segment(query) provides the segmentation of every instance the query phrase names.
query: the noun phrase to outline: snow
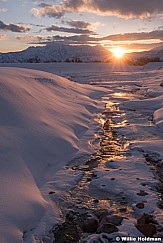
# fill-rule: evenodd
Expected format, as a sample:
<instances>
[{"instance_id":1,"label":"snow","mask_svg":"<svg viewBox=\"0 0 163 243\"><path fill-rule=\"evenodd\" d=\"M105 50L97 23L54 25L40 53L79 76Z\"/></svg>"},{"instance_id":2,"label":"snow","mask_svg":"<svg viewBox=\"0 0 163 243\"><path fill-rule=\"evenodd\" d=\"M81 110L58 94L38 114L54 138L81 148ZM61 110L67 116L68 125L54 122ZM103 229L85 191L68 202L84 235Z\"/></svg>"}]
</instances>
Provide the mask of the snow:
<instances>
[{"instance_id":1,"label":"snow","mask_svg":"<svg viewBox=\"0 0 163 243\"><path fill-rule=\"evenodd\" d=\"M161 85L163 78L163 72L162 63L155 63L140 67L114 66L107 64L7 64L11 66L19 66L23 68L3 67L8 65L1 63L0 92L0 109L1 115L0 119L1 143L1 176L0 182L2 186L1 199L1 213L0 242L19 242L22 238L25 243L33 243L45 236L52 226L60 220L61 211L58 205L59 200L68 193L68 190L75 186L81 179L84 172L79 172L66 167L67 163L77 155L90 152L93 146L98 149L99 144L88 145L91 134L90 130L95 128L95 135L98 139L98 132L97 127L89 128L98 122L102 125L104 121L100 120L97 113L106 106L112 113L112 107L117 106L121 115L114 118L114 129L119 136L126 139L121 157L115 157L104 164L94 168L93 172L97 177L90 182L88 188L91 195L100 201L101 197L110 201L111 210L117 213L120 202L124 198L127 205L127 214L120 227L118 225L119 233L92 235L87 237L87 242L99 242L111 237L130 235L135 237L143 235L135 228L136 220L144 213L153 214L163 227L162 211L158 206L161 197L155 186L158 182L154 166L146 160L146 154L157 164L162 164L163 158L163 89ZM64 78L53 75L56 73L75 81L71 82ZM137 203L144 203L144 208L140 209L136 207ZM103 108L99 101L102 97ZM79 84L79 83L86 83L95 85ZM49 192L55 192L50 195Z\"/></svg>"},{"instance_id":2,"label":"snow","mask_svg":"<svg viewBox=\"0 0 163 243\"><path fill-rule=\"evenodd\" d=\"M71 46L73 45L67 45L63 43L59 43L53 42L54 43L49 43L43 46L30 47L25 50L19 52L5 53L0 53L0 62L5 63L32 63L63 62L88 62L103 61L108 59L112 54L105 48L99 45L95 46L83 45Z\"/></svg>"},{"instance_id":3,"label":"snow","mask_svg":"<svg viewBox=\"0 0 163 243\"><path fill-rule=\"evenodd\" d=\"M154 57L158 58L159 57L162 62L163 60L163 45L161 45L148 51L141 52L137 53L134 53L134 57L137 58L145 57L150 58L156 58Z\"/></svg>"},{"instance_id":4,"label":"snow","mask_svg":"<svg viewBox=\"0 0 163 243\"><path fill-rule=\"evenodd\" d=\"M50 189L50 185L53 184L53 189L59 190L62 182L63 191L75 177L66 176L63 169L65 163L81 150L79 141L88 128L93 112L97 111L96 101L88 97L95 96L96 91L103 92L103 89L98 89L85 85L75 84L65 79L52 74L39 71L15 68L0 68L1 77L0 80L0 111L1 115L0 120L0 129L1 137L0 141L1 155L1 174L0 178L1 190L0 197L1 205L0 210L1 215L0 238L0 242L20 242L24 232L29 232L39 224L43 233L42 225L41 221L47 221L47 214L53 215L53 225L59 216L59 211L54 203L51 205L48 195Z\"/></svg>"},{"instance_id":5,"label":"snow","mask_svg":"<svg viewBox=\"0 0 163 243\"><path fill-rule=\"evenodd\" d=\"M161 108L157 110L154 112L154 120L157 127L163 132L163 108Z\"/></svg>"},{"instance_id":6,"label":"snow","mask_svg":"<svg viewBox=\"0 0 163 243\"><path fill-rule=\"evenodd\" d=\"M113 59L113 54L104 47L100 45L93 46L85 45L69 45L62 42L52 42L45 45L39 46L32 46L22 51L18 52L4 53L0 53L0 63L39 63L70 62L107 62ZM126 54L126 57L130 59L148 58L152 59L155 58L159 58L163 62L163 47L161 44L160 46L151 50L142 52L137 52L129 54Z\"/></svg>"}]
</instances>

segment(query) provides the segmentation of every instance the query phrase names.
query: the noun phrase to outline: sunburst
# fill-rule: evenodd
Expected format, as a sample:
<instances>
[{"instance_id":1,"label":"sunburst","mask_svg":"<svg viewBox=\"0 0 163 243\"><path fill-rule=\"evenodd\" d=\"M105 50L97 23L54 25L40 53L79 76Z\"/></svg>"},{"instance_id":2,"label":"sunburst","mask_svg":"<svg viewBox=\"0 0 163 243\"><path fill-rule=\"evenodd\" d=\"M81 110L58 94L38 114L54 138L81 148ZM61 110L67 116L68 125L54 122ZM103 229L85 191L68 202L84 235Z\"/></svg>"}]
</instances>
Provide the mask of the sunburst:
<instances>
[{"instance_id":1,"label":"sunburst","mask_svg":"<svg viewBox=\"0 0 163 243\"><path fill-rule=\"evenodd\" d=\"M123 58L124 54L125 54L125 50L122 48L116 48L112 49L112 51L113 55L117 58Z\"/></svg>"}]
</instances>

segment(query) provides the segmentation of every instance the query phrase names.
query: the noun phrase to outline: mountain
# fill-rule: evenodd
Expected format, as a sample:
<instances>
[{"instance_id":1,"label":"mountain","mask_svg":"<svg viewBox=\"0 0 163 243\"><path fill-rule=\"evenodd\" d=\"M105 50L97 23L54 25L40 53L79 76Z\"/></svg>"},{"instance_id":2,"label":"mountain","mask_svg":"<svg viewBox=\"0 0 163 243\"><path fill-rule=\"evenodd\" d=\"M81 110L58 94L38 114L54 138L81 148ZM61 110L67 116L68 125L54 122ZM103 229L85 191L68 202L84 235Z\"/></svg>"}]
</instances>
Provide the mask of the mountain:
<instances>
[{"instance_id":1,"label":"mountain","mask_svg":"<svg viewBox=\"0 0 163 243\"><path fill-rule=\"evenodd\" d=\"M148 51L141 52L137 52L130 54L130 58L131 57L135 59L144 58L154 59L158 59L157 58L161 60L159 61L163 61L163 45L161 45L157 47Z\"/></svg>"},{"instance_id":2,"label":"mountain","mask_svg":"<svg viewBox=\"0 0 163 243\"><path fill-rule=\"evenodd\" d=\"M149 51L151 55L153 55L155 57L159 57L162 62L163 60L163 45L160 46L155 48Z\"/></svg>"},{"instance_id":3,"label":"mountain","mask_svg":"<svg viewBox=\"0 0 163 243\"><path fill-rule=\"evenodd\" d=\"M30 47L25 50L19 52L5 53L0 53L0 62L3 63L23 63L30 62L28 63L37 62L89 62L100 62L108 60L111 55L111 53L105 48L99 45L95 46L82 45L78 46L74 46L68 45L61 43L50 43L45 46Z\"/></svg>"},{"instance_id":4,"label":"mountain","mask_svg":"<svg viewBox=\"0 0 163 243\"><path fill-rule=\"evenodd\" d=\"M156 52L161 51L163 51L163 45L159 45L161 46L156 47L150 50L153 51L158 51Z\"/></svg>"}]
</instances>

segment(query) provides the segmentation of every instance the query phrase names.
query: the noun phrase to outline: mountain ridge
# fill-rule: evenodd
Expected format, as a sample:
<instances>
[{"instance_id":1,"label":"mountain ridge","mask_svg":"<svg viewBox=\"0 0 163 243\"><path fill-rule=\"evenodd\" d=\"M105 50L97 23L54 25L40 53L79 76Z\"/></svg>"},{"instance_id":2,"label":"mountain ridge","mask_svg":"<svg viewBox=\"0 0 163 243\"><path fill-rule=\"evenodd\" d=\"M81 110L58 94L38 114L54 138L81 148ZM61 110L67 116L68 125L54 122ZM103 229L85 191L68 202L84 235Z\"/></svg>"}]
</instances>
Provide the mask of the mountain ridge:
<instances>
[{"instance_id":1,"label":"mountain ridge","mask_svg":"<svg viewBox=\"0 0 163 243\"><path fill-rule=\"evenodd\" d=\"M133 58L133 59L146 58L152 59L153 57L153 59L156 58L160 59L160 61L163 61L163 45L161 45L159 46L154 48L148 51L138 52L131 53L131 54L127 56L129 56Z\"/></svg>"},{"instance_id":2,"label":"mountain ridge","mask_svg":"<svg viewBox=\"0 0 163 243\"><path fill-rule=\"evenodd\" d=\"M3 63L10 63L8 62L14 63L25 62L30 63L45 62L99 62L106 61L112 54L105 48L99 45L95 46L83 45L74 46L68 45L61 43L50 43L43 46L36 46L38 47L31 46L24 50L19 52L1 53L0 54L0 62Z\"/></svg>"}]
</instances>

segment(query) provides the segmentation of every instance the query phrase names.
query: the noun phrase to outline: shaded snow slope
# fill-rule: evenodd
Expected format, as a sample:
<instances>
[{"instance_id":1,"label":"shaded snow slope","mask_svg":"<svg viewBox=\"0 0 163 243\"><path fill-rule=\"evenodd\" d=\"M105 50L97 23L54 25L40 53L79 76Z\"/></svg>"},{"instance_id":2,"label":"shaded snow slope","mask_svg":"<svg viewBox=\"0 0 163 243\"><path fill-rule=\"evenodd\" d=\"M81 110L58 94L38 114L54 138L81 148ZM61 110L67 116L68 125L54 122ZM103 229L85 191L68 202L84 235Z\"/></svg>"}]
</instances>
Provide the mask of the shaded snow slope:
<instances>
[{"instance_id":1,"label":"shaded snow slope","mask_svg":"<svg viewBox=\"0 0 163 243\"><path fill-rule=\"evenodd\" d=\"M66 79L50 74L44 72L17 68L0 68L0 132L0 162L1 164L0 177L1 190L0 195L0 221L0 242L7 243L16 243L21 241L24 232L29 231L38 224L45 215L49 207L47 197L41 193L40 188L44 186L48 181L48 173L52 171L54 178L56 172L65 165L65 162L72 158L74 154L80 151L79 140L87 129L93 112L96 112L96 102L91 98L96 96L97 89L87 85L74 84ZM50 209L57 218L57 210L53 204ZM48 194L48 192L43 193Z\"/></svg>"}]
</instances>

